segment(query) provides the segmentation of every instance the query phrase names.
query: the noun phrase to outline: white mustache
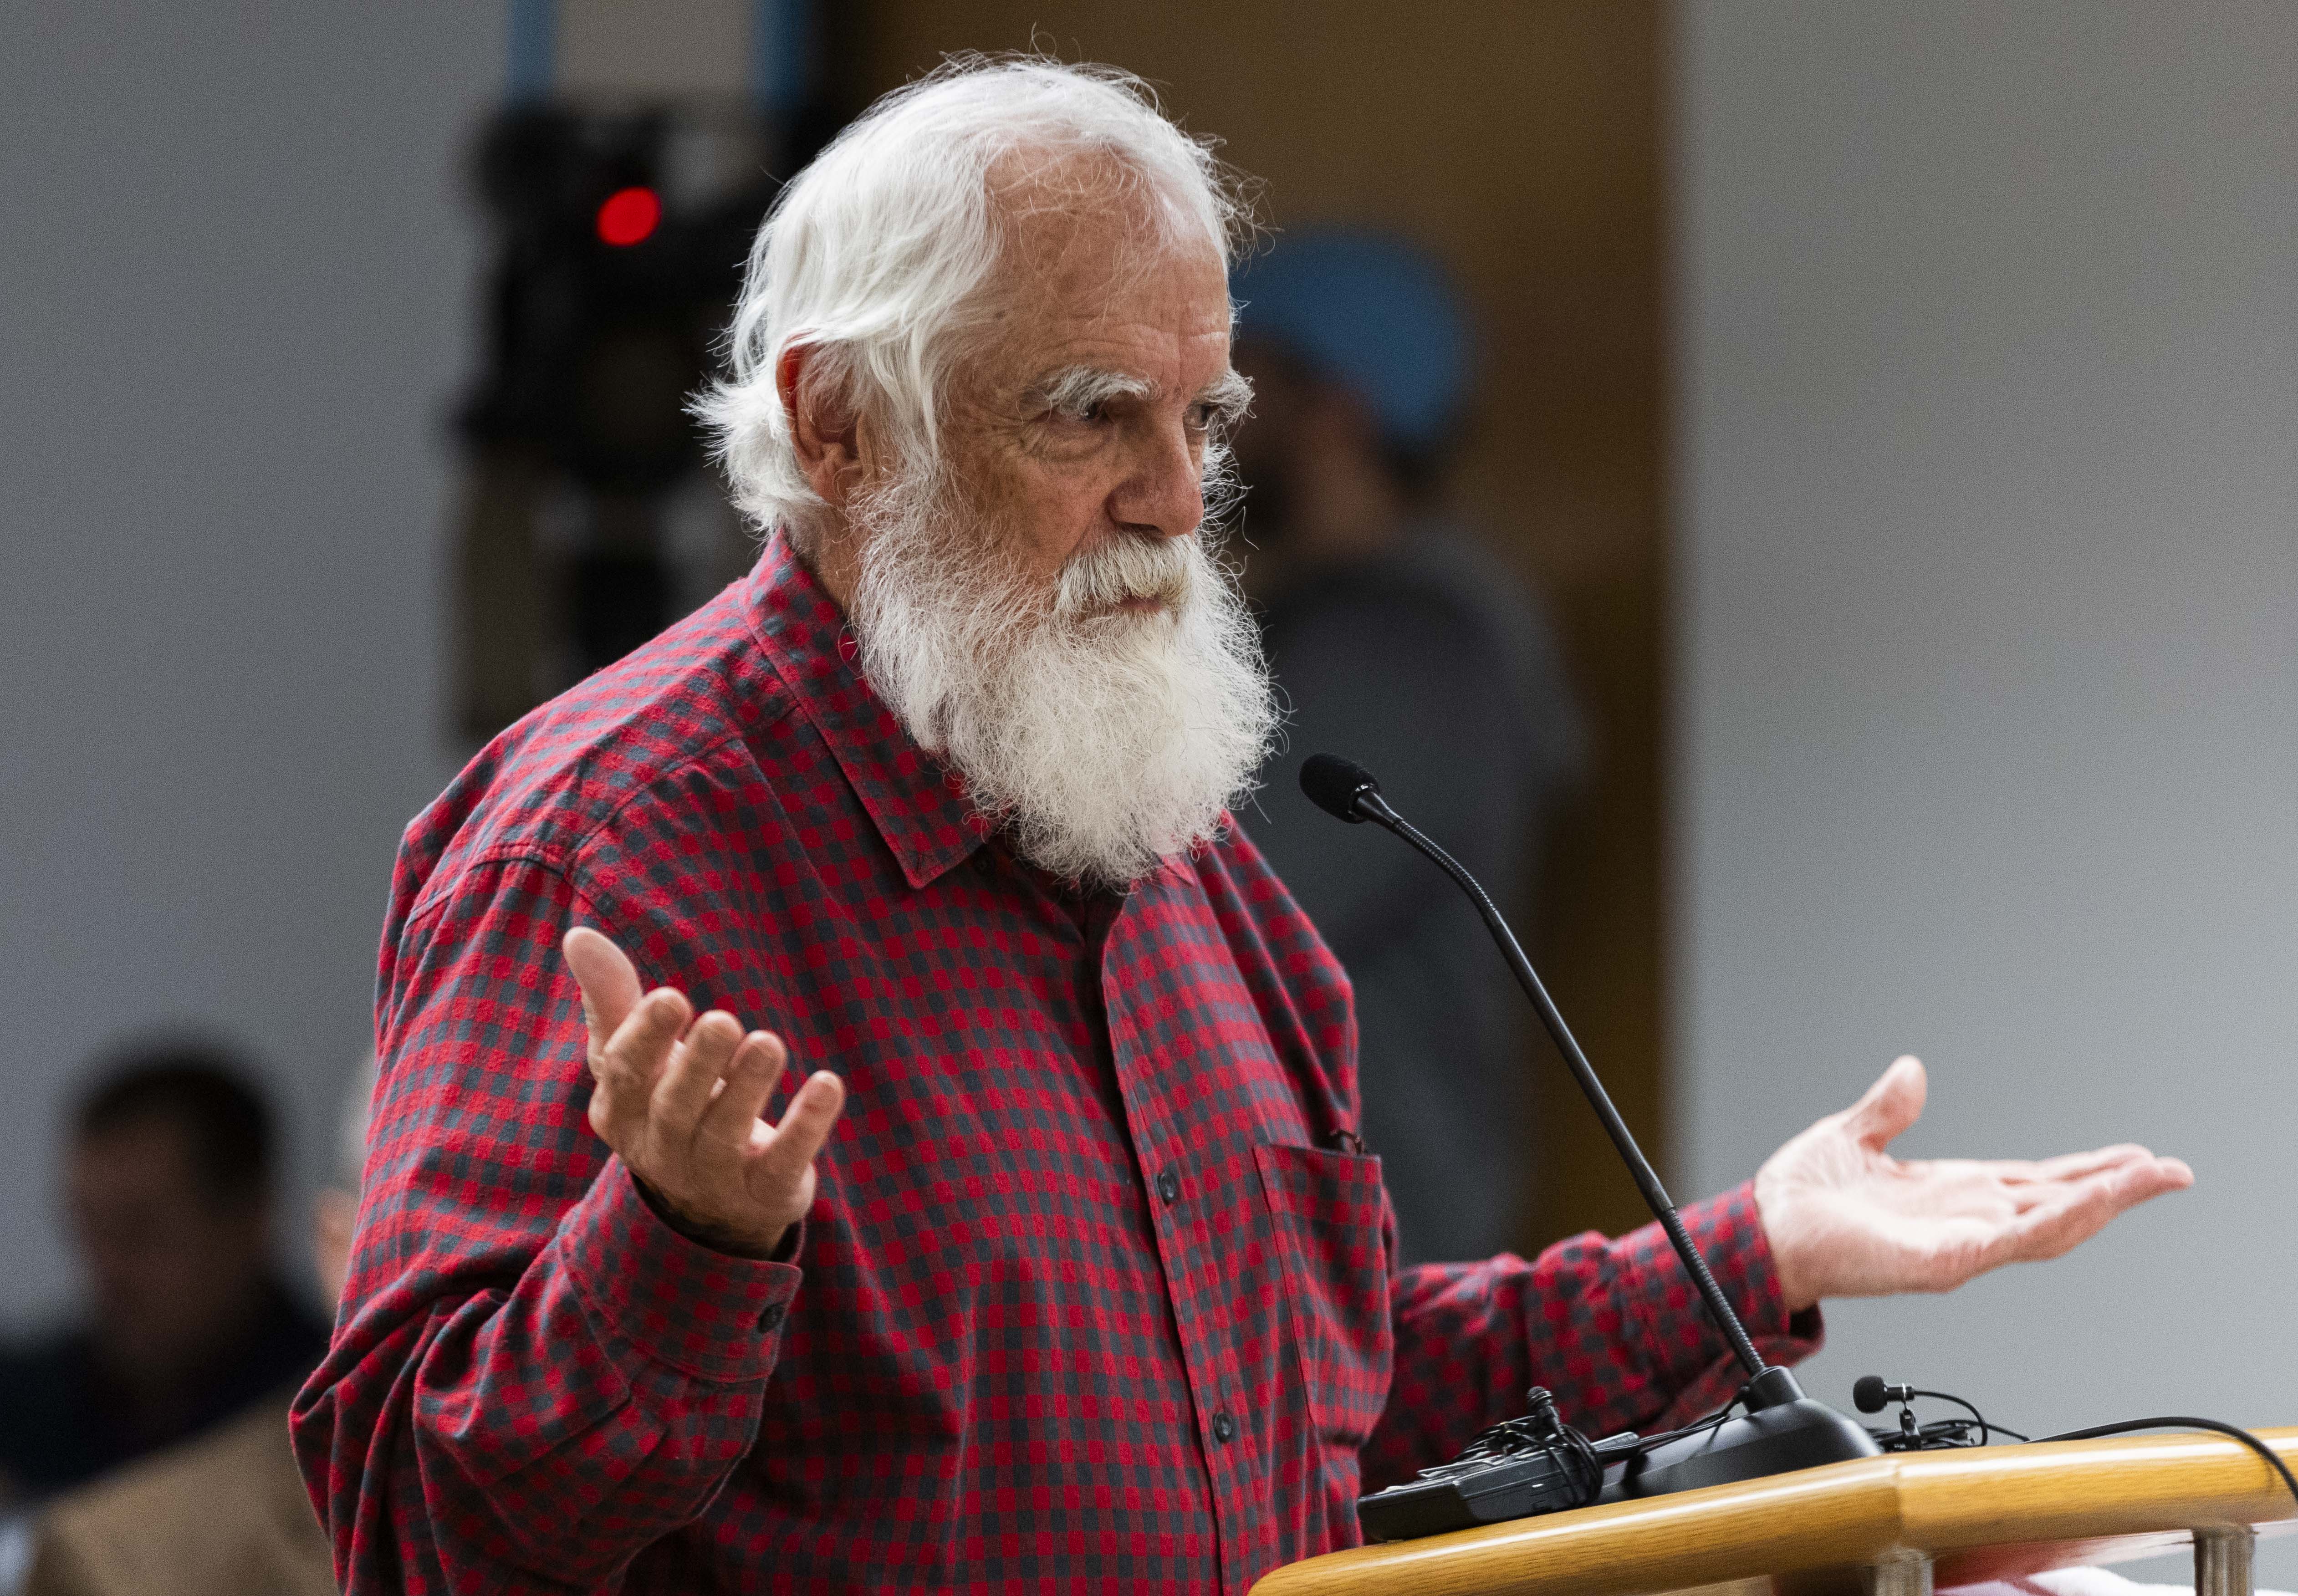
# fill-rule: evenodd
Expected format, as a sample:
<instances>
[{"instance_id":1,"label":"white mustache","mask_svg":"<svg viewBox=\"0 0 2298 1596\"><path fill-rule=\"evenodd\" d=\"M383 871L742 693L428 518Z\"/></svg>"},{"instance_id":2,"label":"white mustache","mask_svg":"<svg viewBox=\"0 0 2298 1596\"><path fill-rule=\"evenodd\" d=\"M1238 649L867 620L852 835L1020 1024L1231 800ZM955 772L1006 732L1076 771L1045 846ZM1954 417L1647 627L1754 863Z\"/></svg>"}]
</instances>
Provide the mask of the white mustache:
<instances>
[{"instance_id":1,"label":"white mustache","mask_svg":"<svg viewBox=\"0 0 2298 1596\"><path fill-rule=\"evenodd\" d=\"M1193 595L1192 568L1178 538L1129 536L1072 557L1060 573L1054 604L1054 614L1065 617L1089 616L1135 600L1152 600L1177 612L1186 608Z\"/></svg>"}]
</instances>

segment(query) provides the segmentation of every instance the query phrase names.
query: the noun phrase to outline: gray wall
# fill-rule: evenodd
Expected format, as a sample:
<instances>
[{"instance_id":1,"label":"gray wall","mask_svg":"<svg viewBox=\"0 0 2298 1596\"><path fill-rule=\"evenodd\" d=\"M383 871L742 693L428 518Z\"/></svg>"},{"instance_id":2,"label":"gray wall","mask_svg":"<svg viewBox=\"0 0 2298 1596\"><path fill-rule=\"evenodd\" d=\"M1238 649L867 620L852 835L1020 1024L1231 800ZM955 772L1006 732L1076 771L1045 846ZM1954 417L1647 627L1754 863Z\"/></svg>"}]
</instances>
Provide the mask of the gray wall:
<instances>
[{"instance_id":1,"label":"gray wall","mask_svg":"<svg viewBox=\"0 0 2298 1596\"><path fill-rule=\"evenodd\" d=\"M1813 1384L1838 1402L1864 1371L1965 1393L2004 1419L2045 1429L2172 1410L2289 1425L2298 1411L2298 9L2281 1L1842 5L1691 2L1680 11L1681 524L1686 535L1679 690L1679 1162L1688 1188L1727 1185L1813 1116L1847 1103L1900 1050L1930 1064L1934 1104L1906 1151L2018 1156L2135 1138L2188 1158L2200 1179L2063 1261L1994 1276L1952 1297L1839 1307ZM2298 1586L2287 1542L2261 1571Z\"/></svg>"},{"instance_id":2,"label":"gray wall","mask_svg":"<svg viewBox=\"0 0 2298 1596\"><path fill-rule=\"evenodd\" d=\"M397 831L452 771L441 727L440 569L449 505L445 414L462 375L480 238L457 165L465 135L497 95L504 58L500 5L209 5L32 2L0 7L0 532L4 536L6 623L0 630L0 1323L54 1310L72 1287L53 1217L55 1127L79 1063L107 1037L145 1025L195 1022L244 1038L261 1053L294 1134L298 1193L324 1164L340 1083L366 1042L376 941Z\"/></svg>"}]
</instances>

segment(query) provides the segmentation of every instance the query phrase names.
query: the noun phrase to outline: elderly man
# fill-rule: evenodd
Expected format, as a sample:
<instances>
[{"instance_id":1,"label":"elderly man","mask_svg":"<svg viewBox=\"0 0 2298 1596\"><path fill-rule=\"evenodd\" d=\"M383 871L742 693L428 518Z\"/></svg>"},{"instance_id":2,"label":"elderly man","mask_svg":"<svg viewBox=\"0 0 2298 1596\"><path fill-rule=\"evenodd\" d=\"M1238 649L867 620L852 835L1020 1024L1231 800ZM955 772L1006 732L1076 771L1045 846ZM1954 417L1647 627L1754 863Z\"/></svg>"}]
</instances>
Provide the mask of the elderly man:
<instances>
[{"instance_id":1,"label":"elderly man","mask_svg":"<svg viewBox=\"0 0 2298 1596\"><path fill-rule=\"evenodd\" d=\"M962 63L880 103L790 186L760 236L733 332L732 377L707 401L743 505L772 534L757 569L682 624L503 734L409 831L383 947L376 1027L385 1067L352 1274L330 1359L298 1399L294 1438L350 1592L1079 1588L1240 1592L1275 1565L1352 1542L1358 1492L1442 1459L1544 1383L1579 1425L1600 1431L1721 1399L1732 1386L1715 1339L1655 1232L1567 1241L1537 1258L1392 1269L1378 1161L1360 1154L1346 980L1225 807L1261 757L1275 721L1247 616L1204 540L1225 426L1247 398L1230 366L1227 256L1246 224L1218 165L1122 75L1021 61ZM1687 1212L1718 1274L1774 1359L1810 1348L1825 1294L1947 1286L1995 1263L2057 1253L2186 1172L2133 1147L2038 1166L1894 1164L1881 1149L1920 1109L1921 1068L1904 1061L1860 1104L1798 1137L1749 1185Z\"/></svg>"}]
</instances>

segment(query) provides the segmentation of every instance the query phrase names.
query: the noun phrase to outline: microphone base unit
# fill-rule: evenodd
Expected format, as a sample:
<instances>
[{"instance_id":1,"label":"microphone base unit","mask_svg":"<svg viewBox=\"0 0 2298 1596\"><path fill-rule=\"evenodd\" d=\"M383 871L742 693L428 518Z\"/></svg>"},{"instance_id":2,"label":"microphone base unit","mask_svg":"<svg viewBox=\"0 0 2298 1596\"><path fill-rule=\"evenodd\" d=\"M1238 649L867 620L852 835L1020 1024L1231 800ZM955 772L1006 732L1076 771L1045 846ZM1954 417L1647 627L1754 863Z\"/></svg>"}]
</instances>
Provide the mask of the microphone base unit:
<instances>
[{"instance_id":1,"label":"microphone base unit","mask_svg":"<svg viewBox=\"0 0 2298 1596\"><path fill-rule=\"evenodd\" d=\"M1608 1502L1646 1499L1707 1486L1765 1477L1881 1453L1866 1428L1805 1394L1789 1370L1767 1366L1734 1400L1748 1412L1695 1431L1647 1442L1630 1432L1591 1443L1559 1421L1545 1392L1534 1390L1533 1415L1481 1436L1459 1460L1422 1471L1415 1479L1359 1499L1359 1519L1368 1542L1403 1541ZM1495 1442L1497 1431L1517 1432Z\"/></svg>"},{"instance_id":2,"label":"microphone base unit","mask_svg":"<svg viewBox=\"0 0 2298 1596\"><path fill-rule=\"evenodd\" d=\"M1626 1464L1607 1485L1600 1500L1609 1501L1649 1498L1703 1487L1765 1477L1850 1460L1881 1455L1881 1449L1863 1426L1815 1400L1799 1395L1796 1400L1727 1420L1707 1433L1666 1443Z\"/></svg>"}]
</instances>

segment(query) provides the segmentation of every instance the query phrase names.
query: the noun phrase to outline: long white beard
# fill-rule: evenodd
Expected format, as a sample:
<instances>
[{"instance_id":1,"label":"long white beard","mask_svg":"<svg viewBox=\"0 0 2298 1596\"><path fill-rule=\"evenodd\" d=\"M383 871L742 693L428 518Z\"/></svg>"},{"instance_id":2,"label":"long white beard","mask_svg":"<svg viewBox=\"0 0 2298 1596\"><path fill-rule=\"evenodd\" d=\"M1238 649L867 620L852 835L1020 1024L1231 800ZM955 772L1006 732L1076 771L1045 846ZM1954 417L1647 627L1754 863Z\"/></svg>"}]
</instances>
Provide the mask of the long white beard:
<instances>
[{"instance_id":1,"label":"long white beard","mask_svg":"<svg viewBox=\"0 0 2298 1596\"><path fill-rule=\"evenodd\" d=\"M958 771L977 809L1004 827L1017 852L1062 879L1123 886L1211 839L1267 755L1278 718L1255 626L1236 584L1197 536L1126 538L1070 559L1050 598L1015 577L997 530L946 486L929 481L873 496L857 516L865 540L852 619L865 676L917 741ZM1161 598L1165 608L1146 613L1114 608L1125 597Z\"/></svg>"}]
</instances>

